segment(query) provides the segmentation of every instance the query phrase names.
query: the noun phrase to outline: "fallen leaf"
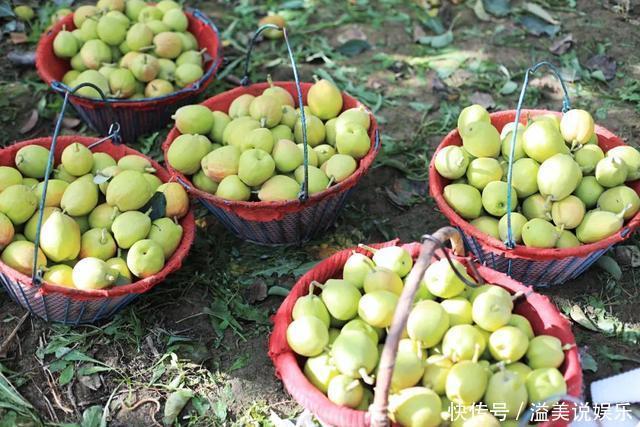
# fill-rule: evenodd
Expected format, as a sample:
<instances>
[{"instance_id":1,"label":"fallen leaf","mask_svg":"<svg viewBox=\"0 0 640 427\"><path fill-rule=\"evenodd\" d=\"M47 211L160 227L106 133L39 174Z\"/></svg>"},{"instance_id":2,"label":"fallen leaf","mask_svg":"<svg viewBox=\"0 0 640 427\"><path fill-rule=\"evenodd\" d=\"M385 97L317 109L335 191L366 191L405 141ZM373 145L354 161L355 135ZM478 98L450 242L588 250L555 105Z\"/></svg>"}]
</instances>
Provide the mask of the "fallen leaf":
<instances>
[{"instance_id":1,"label":"fallen leaf","mask_svg":"<svg viewBox=\"0 0 640 427\"><path fill-rule=\"evenodd\" d=\"M630 266L635 268L640 266L640 248L634 245L624 245L622 246L616 246L615 251L615 257L619 260L621 264Z\"/></svg>"},{"instance_id":2,"label":"fallen leaf","mask_svg":"<svg viewBox=\"0 0 640 427\"><path fill-rule=\"evenodd\" d=\"M337 35L336 40L338 43L343 44L351 40L368 40L367 35L363 32L361 28L357 26L348 26L341 32Z\"/></svg>"},{"instance_id":3,"label":"fallen leaf","mask_svg":"<svg viewBox=\"0 0 640 427\"><path fill-rule=\"evenodd\" d=\"M484 9L483 0L476 0L476 2L473 9L476 16L476 17L482 21L490 21L491 19L490 17Z\"/></svg>"},{"instance_id":4,"label":"fallen leaf","mask_svg":"<svg viewBox=\"0 0 640 427\"><path fill-rule=\"evenodd\" d=\"M11 32L10 35L11 42L14 44L21 44L25 43L29 40L28 39L26 34L21 32Z\"/></svg>"},{"instance_id":5,"label":"fallen leaf","mask_svg":"<svg viewBox=\"0 0 640 427\"><path fill-rule=\"evenodd\" d=\"M508 15L510 12L510 0L484 0L484 9L489 13L495 16L502 17Z\"/></svg>"},{"instance_id":6,"label":"fallen leaf","mask_svg":"<svg viewBox=\"0 0 640 427\"><path fill-rule=\"evenodd\" d=\"M422 26L416 23L413 27L413 40L414 42L418 42L420 38L428 36L422 27Z\"/></svg>"},{"instance_id":7,"label":"fallen leaf","mask_svg":"<svg viewBox=\"0 0 640 427\"><path fill-rule=\"evenodd\" d=\"M258 279L250 285L244 289L244 299L250 304L262 301L266 299L268 290L266 283L262 279Z\"/></svg>"},{"instance_id":8,"label":"fallen leaf","mask_svg":"<svg viewBox=\"0 0 640 427\"><path fill-rule=\"evenodd\" d=\"M495 107L495 102L493 98L490 94L479 92L474 92L469 98L472 104L478 104L482 106L486 109L491 109Z\"/></svg>"},{"instance_id":9,"label":"fallen leaf","mask_svg":"<svg viewBox=\"0 0 640 427\"><path fill-rule=\"evenodd\" d=\"M541 90L545 90L547 95L552 99L561 100L563 97L563 92L561 86L555 77L550 75L544 75L544 76L530 80L529 86L537 88Z\"/></svg>"},{"instance_id":10,"label":"fallen leaf","mask_svg":"<svg viewBox=\"0 0 640 427\"><path fill-rule=\"evenodd\" d=\"M367 50L371 49L371 45L365 40L359 39L352 39L347 41L337 48L336 50L342 54L346 56L351 57L356 56Z\"/></svg>"},{"instance_id":11,"label":"fallen leaf","mask_svg":"<svg viewBox=\"0 0 640 427\"><path fill-rule=\"evenodd\" d=\"M573 37L571 33L570 33L565 36L553 42L553 44L549 47L549 51L555 55L561 55L567 52L574 45L574 41Z\"/></svg>"},{"instance_id":12,"label":"fallen leaf","mask_svg":"<svg viewBox=\"0 0 640 427\"><path fill-rule=\"evenodd\" d=\"M38 111L35 109L31 111L30 115L20 128L19 131L22 135L23 134L27 133L34 129L38 121L39 117Z\"/></svg>"},{"instance_id":13,"label":"fallen leaf","mask_svg":"<svg viewBox=\"0 0 640 427\"><path fill-rule=\"evenodd\" d=\"M606 80L611 80L615 77L617 69L617 64L615 59L613 56L601 54L598 54L593 56L586 61L585 66L592 72L596 71L600 71Z\"/></svg>"},{"instance_id":14,"label":"fallen leaf","mask_svg":"<svg viewBox=\"0 0 640 427\"><path fill-rule=\"evenodd\" d=\"M614 278L619 281L622 276L622 272L620 267L615 259L607 255L603 255L597 260L596 264L601 268L608 273Z\"/></svg>"},{"instance_id":15,"label":"fallen leaf","mask_svg":"<svg viewBox=\"0 0 640 427\"><path fill-rule=\"evenodd\" d=\"M513 81L510 80L506 82L500 90L500 94L503 95L509 95L515 92L518 88L518 84Z\"/></svg>"},{"instance_id":16,"label":"fallen leaf","mask_svg":"<svg viewBox=\"0 0 640 427\"><path fill-rule=\"evenodd\" d=\"M7 59L13 64L21 66L30 66L35 64L35 52L12 51L7 54Z\"/></svg>"},{"instance_id":17,"label":"fallen leaf","mask_svg":"<svg viewBox=\"0 0 640 427\"><path fill-rule=\"evenodd\" d=\"M585 371L597 372L598 368L598 365L594 358L588 353L586 346L579 348L579 352L580 360L582 366L582 370Z\"/></svg>"},{"instance_id":18,"label":"fallen leaf","mask_svg":"<svg viewBox=\"0 0 640 427\"><path fill-rule=\"evenodd\" d=\"M414 205L422 201L427 193L427 184L423 181L416 181L403 178L397 178L390 187L385 187L386 195L393 204L400 208L406 208Z\"/></svg>"},{"instance_id":19,"label":"fallen leaf","mask_svg":"<svg viewBox=\"0 0 640 427\"><path fill-rule=\"evenodd\" d=\"M559 25L561 23L551 16L550 13L543 8L539 5L531 2L526 2L524 5L525 10L534 15L551 24L555 25Z\"/></svg>"},{"instance_id":20,"label":"fallen leaf","mask_svg":"<svg viewBox=\"0 0 640 427\"><path fill-rule=\"evenodd\" d=\"M445 99L448 101L453 101L459 98L459 94L456 90L451 88L436 74L431 81L431 90L437 95L441 98Z\"/></svg>"},{"instance_id":21,"label":"fallen leaf","mask_svg":"<svg viewBox=\"0 0 640 427\"><path fill-rule=\"evenodd\" d=\"M536 16L529 15L519 17L519 23L524 27L527 32L536 36L540 36L544 34L548 36L553 37L560 31L560 26L551 24Z\"/></svg>"},{"instance_id":22,"label":"fallen leaf","mask_svg":"<svg viewBox=\"0 0 640 427\"><path fill-rule=\"evenodd\" d=\"M576 305L572 305L570 312L570 318L580 325L592 331L599 332L598 328L586 315L580 306Z\"/></svg>"},{"instance_id":23,"label":"fallen leaf","mask_svg":"<svg viewBox=\"0 0 640 427\"><path fill-rule=\"evenodd\" d=\"M450 29L442 34L434 36L428 36L422 37L418 39L418 43L430 46L437 49L442 48L447 46L453 42L453 33Z\"/></svg>"}]
</instances>

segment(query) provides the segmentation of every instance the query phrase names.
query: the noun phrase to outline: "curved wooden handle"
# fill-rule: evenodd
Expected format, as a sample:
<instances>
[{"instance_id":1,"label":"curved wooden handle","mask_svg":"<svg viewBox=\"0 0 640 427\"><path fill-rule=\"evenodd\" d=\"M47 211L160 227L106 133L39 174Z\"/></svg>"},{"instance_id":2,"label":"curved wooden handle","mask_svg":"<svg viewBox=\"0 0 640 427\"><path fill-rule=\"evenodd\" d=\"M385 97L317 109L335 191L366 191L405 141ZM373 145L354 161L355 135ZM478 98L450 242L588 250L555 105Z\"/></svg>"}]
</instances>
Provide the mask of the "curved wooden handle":
<instances>
[{"instance_id":1,"label":"curved wooden handle","mask_svg":"<svg viewBox=\"0 0 640 427\"><path fill-rule=\"evenodd\" d=\"M379 364L378 375L374 392L374 401L370 409L370 423L372 427L389 427L388 410L388 399L392 375L399 343L403 333L420 282L427 268L431 264L434 253L439 247L438 241L444 243L448 240L451 242L454 253L464 256L464 247L460 232L451 226L440 229L432 235L433 239L425 239L422 245L419 256L408 276L393 317L392 323L386 339Z\"/></svg>"}]
</instances>

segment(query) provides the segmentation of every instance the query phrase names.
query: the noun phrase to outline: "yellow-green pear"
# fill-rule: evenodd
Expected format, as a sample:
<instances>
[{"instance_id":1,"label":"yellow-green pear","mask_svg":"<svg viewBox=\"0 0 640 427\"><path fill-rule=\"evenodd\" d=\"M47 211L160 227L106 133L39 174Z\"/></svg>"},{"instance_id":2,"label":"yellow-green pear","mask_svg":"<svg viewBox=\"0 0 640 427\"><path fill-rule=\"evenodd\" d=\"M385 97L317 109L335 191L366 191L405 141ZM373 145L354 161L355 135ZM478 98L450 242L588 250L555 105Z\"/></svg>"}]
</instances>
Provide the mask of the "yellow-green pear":
<instances>
[{"instance_id":1,"label":"yellow-green pear","mask_svg":"<svg viewBox=\"0 0 640 427\"><path fill-rule=\"evenodd\" d=\"M55 209L42 225L40 236L40 246L47 258L55 262L58 262L75 259L79 254L81 241L80 228L74 219L63 213Z\"/></svg>"},{"instance_id":2,"label":"yellow-green pear","mask_svg":"<svg viewBox=\"0 0 640 427\"><path fill-rule=\"evenodd\" d=\"M22 184L22 174L16 169L12 167L6 166L0 166L0 193L9 186Z\"/></svg>"},{"instance_id":3,"label":"yellow-green pear","mask_svg":"<svg viewBox=\"0 0 640 427\"><path fill-rule=\"evenodd\" d=\"M219 184L215 194L219 197L230 200L245 201L249 200L251 193L250 188L236 175L230 175L222 179Z\"/></svg>"},{"instance_id":4,"label":"yellow-green pear","mask_svg":"<svg viewBox=\"0 0 640 427\"><path fill-rule=\"evenodd\" d=\"M116 244L112 236L106 228L94 228L83 233L81 240L80 258L94 257L105 261L111 258L116 254L117 250Z\"/></svg>"},{"instance_id":5,"label":"yellow-green pear","mask_svg":"<svg viewBox=\"0 0 640 427\"><path fill-rule=\"evenodd\" d=\"M60 207L68 214L74 216L80 216L89 214L97 205L98 201L98 187L93 181L93 175L87 174L72 182L65 190L60 203Z\"/></svg>"},{"instance_id":6,"label":"yellow-green pear","mask_svg":"<svg viewBox=\"0 0 640 427\"><path fill-rule=\"evenodd\" d=\"M37 208L38 204L38 199L32 190L26 186L21 184L9 186L0 193L0 213L4 214L11 220L14 225L22 224L29 220Z\"/></svg>"},{"instance_id":7,"label":"yellow-green pear","mask_svg":"<svg viewBox=\"0 0 640 427\"><path fill-rule=\"evenodd\" d=\"M171 218L182 218L189 212L189 198L187 193L182 185L176 182L170 182L161 185L157 190L165 195L166 201L165 216Z\"/></svg>"},{"instance_id":8,"label":"yellow-green pear","mask_svg":"<svg viewBox=\"0 0 640 427\"><path fill-rule=\"evenodd\" d=\"M17 271L28 276L31 276L34 263L35 246L32 242L22 240L18 241L14 241L7 246L2 252L0 259L3 263ZM47 260L45 254L41 249L38 249L37 262L37 268L43 268L47 266Z\"/></svg>"},{"instance_id":9,"label":"yellow-green pear","mask_svg":"<svg viewBox=\"0 0 640 427\"><path fill-rule=\"evenodd\" d=\"M328 120L338 116L342 109L343 103L342 95L340 91L333 83L325 79L321 79L311 86L307 95L307 103L312 114L323 120Z\"/></svg>"},{"instance_id":10,"label":"yellow-green pear","mask_svg":"<svg viewBox=\"0 0 640 427\"><path fill-rule=\"evenodd\" d=\"M308 166L308 190L310 195L318 193L325 190L329 184L329 179L323 171L318 168L313 166ZM295 180L301 185L304 181L304 166L300 165L294 172Z\"/></svg>"},{"instance_id":11,"label":"yellow-green pear","mask_svg":"<svg viewBox=\"0 0 640 427\"><path fill-rule=\"evenodd\" d=\"M67 172L77 177L85 175L91 172L93 165L93 156L89 148L77 142L67 146L62 153L61 162Z\"/></svg>"},{"instance_id":12,"label":"yellow-green pear","mask_svg":"<svg viewBox=\"0 0 640 427\"><path fill-rule=\"evenodd\" d=\"M287 176L281 175L275 175L263 183L258 194L258 198L262 201L273 201L296 200L298 196L298 192L300 191L300 186L297 181Z\"/></svg>"},{"instance_id":13,"label":"yellow-green pear","mask_svg":"<svg viewBox=\"0 0 640 427\"><path fill-rule=\"evenodd\" d=\"M141 172L134 170L123 170L110 180L106 192L106 202L110 205L118 208L122 212L140 209L149 201L153 194L151 187Z\"/></svg>"},{"instance_id":14,"label":"yellow-green pear","mask_svg":"<svg viewBox=\"0 0 640 427\"><path fill-rule=\"evenodd\" d=\"M164 252L162 246L158 243L149 239L146 239L135 242L130 248L127 254L127 265L129 269L136 277L145 278L154 275L163 269L165 261Z\"/></svg>"},{"instance_id":15,"label":"yellow-green pear","mask_svg":"<svg viewBox=\"0 0 640 427\"><path fill-rule=\"evenodd\" d=\"M45 282L56 285L71 288L75 287L73 283L72 272L72 267L64 264L59 264L49 267L44 273L43 278Z\"/></svg>"},{"instance_id":16,"label":"yellow-green pear","mask_svg":"<svg viewBox=\"0 0 640 427\"><path fill-rule=\"evenodd\" d=\"M117 243L119 248L127 249L131 247L134 243L147 237L150 231L151 225L151 220L147 214L137 211L127 211L116 217L111 228L111 230Z\"/></svg>"},{"instance_id":17,"label":"yellow-green pear","mask_svg":"<svg viewBox=\"0 0 640 427\"><path fill-rule=\"evenodd\" d=\"M102 289L113 285L118 275L117 271L109 268L105 261L95 258L82 258L73 268L72 276L75 287L84 290L93 290Z\"/></svg>"},{"instance_id":18,"label":"yellow-green pear","mask_svg":"<svg viewBox=\"0 0 640 427\"><path fill-rule=\"evenodd\" d=\"M165 259L169 259L179 245L182 238L183 232L182 226L173 220L165 217L157 219L152 222L150 231L148 235L148 238L159 243L163 250Z\"/></svg>"}]
</instances>

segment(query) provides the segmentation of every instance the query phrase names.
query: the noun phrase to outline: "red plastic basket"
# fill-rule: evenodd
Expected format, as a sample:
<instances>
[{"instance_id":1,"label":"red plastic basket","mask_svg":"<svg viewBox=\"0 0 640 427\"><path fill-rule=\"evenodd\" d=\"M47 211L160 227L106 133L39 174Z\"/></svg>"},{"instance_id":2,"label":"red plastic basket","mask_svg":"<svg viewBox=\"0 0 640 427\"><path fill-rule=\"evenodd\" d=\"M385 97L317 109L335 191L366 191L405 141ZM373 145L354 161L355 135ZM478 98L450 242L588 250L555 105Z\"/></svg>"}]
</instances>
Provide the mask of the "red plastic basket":
<instances>
[{"instance_id":1,"label":"red plastic basket","mask_svg":"<svg viewBox=\"0 0 640 427\"><path fill-rule=\"evenodd\" d=\"M31 277L23 274L0 262L0 281L11 298L18 304L44 320L76 325L96 322L109 318L136 298L161 282L171 273L180 268L189 251L195 236L195 222L192 210L180 220L183 231L182 241L172 256L166 263L163 269L157 274L130 284L103 290L86 291L58 286L44 282L40 287L34 286ZM24 146L33 144L50 148L52 139L47 137L20 142L0 150L0 165L12 165L17 151ZM115 145L108 140L91 149L95 152L104 152L110 154L116 160L126 155L144 155L124 145ZM60 136L57 141L55 153L56 162L60 161L61 154L65 147L75 142L81 143L88 146L99 139L80 136ZM171 180L171 175L155 161L148 159L156 170L156 175L164 182Z\"/></svg>"},{"instance_id":2,"label":"red plastic basket","mask_svg":"<svg viewBox=\"0 0 640 427\"><path fill-rule=\"evenodd\" d=\"M281 378L287 390L299 404L310 411L323 422L337 426L363 427L370 426L372 422L371 413L339 406L333 403L307 380L301 368L304 360L293 352L287 343L286 330L292 319L292 311L297 299L308 294L310 284L314 281L323 282L332 278L340 278L344 264L354 250L364 254L369 254L357 247L338 252L318 264L299 279L273 318L274 327L269 344L269 355L274 364L277 376ZM521 292L525 295L516 301L514 312L525 316L530 322L535 333L552 335L560 339L562 343L572 345L571 349L565 352L565 361L560 368L567 384L567 394L578 399L582 396L583 383L581 366L575 340L568 320L562 316L552 302L546 297L535 292L505 275L482 265L477 265L477 272L486 282L500 286L512 293ZM397 239L386 243L370 246L377 248L396 245L404 247L416 258L420 253L421 245L417 243L401 245ZM538 425L548 427L558 427L568 425L566 421L553 421ZM455 257L468 268L473 261L469 258Z\"/></svg>"},{"instance_id":3,"label":"red plastic basket","mask_svg":"<svg viewBox=\"0 0 640 427\"><path fill-rule=\"evenodd\" d=\"M188 87L162 97L130 100L120 100L110 99L106 101L75 95L71 96L70 101L82 119L101 135L108 134L110 125L114 122L120 123L122 137L125 142L134 142L138 136L164 128L177 108L194 102L196 98L213 80L223 60L221 43L218 30L214 23L200 11L186 12L189 22L188 29L196 38L201 49L205 48L211 58L207 60L203 77ZM69 60L57 58L53 52L53 42L56 36L64 27L70 31L74 29L73 15L68 15L59 21L49 30L41 36L36 51L36 69L41 78L55 90L63 95L69 89L61 83L63 76L70 68Z\"/></svg>"},{"instance_id":4,"label":"red plastic basket","mask_svg":"<svg viewBox=\"0 0 640 427\"><path fill-rule=\"evenodd\" d=\"M242 239L256 243L268 245L287 244L299 244L308 240L316 234L325 230L334 222L349 193L369 170L380 148L380 141L377 122L371 113L371 125L369 131L372 146L366 156L359 160L359 167L350 177L324 191L311 196L305 201L298 200L275 202L250 202L226 200L195 188L185 176L176 171L165 161L169 170L183 182L191 195L196 198L208 209L234 234ZM269 86L266 82L243 87L239 87L215 96L207 100L202 104L213 110L227 111L232 101L242 94L260 95ZM181 134L174 126L162 146L166 158L167 152L173 140ZM363 106L355 98L343 93L343 109ZM288 90L295 98L297 94L295 82L275 82L274 84ZM306 104L306 95L312 83L301 83L304 101Z\"/></svg>"},{"instance_id":5,"label":"red plastic basket","mask_svg":"<svg viewBox=\"0 0 640 427\"><path fill-rule=\"evenodd\" d=\"M480 231L460 216L448 205L443 196L443 188L451 182L439 174L435 168L435 153L429 166L429 184L430 194L435 200L438 207L451 223L462 231L466 246L473 252L480 262L502 272L506 273L516 280L532 286L541 287L561 284L580 275L612 246L629 238L640 224L640 212L629 220L619 232L598 242L573 248L553 249L545 249L517 246L513 249L507 248L503 242ZM624 145L621 139L608 130L600 126L596 126L595 131L598 138L598 144L605 152L614 147ZM514 110L491 113L491 123L500 131L506 124L514 121L516 113ZM454 130L446 136L438 147L436 152L450 145L462 146L462 142L458 130ZM527 115L555 114L559 113L546 110L522 110L521 122L525 123ZM640 195L640 181L626 183Z\"/></svg>"}]
</instances>

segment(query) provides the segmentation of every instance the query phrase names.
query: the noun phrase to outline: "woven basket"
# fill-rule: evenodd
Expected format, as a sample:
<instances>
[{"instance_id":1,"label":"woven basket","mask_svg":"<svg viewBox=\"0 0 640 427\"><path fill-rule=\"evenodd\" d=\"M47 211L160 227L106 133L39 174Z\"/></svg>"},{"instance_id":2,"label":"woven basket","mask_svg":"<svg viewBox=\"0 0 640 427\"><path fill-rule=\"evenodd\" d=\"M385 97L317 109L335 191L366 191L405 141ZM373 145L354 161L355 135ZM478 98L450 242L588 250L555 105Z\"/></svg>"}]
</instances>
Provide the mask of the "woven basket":
<instances>
[{"instance_id":1,"label":"woven basket","mask_svg":"<svg viewBox=\"0 0 640 427\"><path fill-rule=\"evenodd\" d=\"M640 224L640 212L629 220L619 232L598 242L573 248L555 249L546 249L517 246L513 249L506 248L505 243L480 231L460 216L448 205L443 196L443 189L451 181L442 177L434 167L435 153L429 166L429 184L430 194L434 198L439 209L450 223L462 231L465 244L480 262L496 270L507 274L516 280L532 286L541 287L561 284L579 276L612 246L629 238ZM605 152L614 147L624 145L621 139L603 127L596 126L595 131L598 137L598 144ZM507 124L514 121L516 112L512 110L490 114L492 123L499 131ZM454 130L448 134L437 148L436 152L449 145L461 146L462 142L458 131ZM546 110L522 110L521 122L525 123L526 115L555 114ZM626 183L640 195L640 181Z\"/></svg>"},{"instance_id":2,"label":"woven basket","mask_svg":"<svg viewBox=\"0 0 640 427\"><path fill-rule=\"evenodd\" d=\"M32 278L17 271L0 262L0 281L11 298L18 304L44 320L74 325L95 323L109 318L132 301L161 282L171 273L180 268L189 251L195 236L195 224L193 212L191 211L179 221L183 229L183 237L179 246L160 272L153 276L125 285L103 290L86 291L53 285L45 282L40 287L33 284ZM27 145L40 145L47 148L51 146L52 138L47 137L24 141L0 150L0 165L12 166L18 150ZM104 152L110 154L116 160L126 155L144 155L124 145L114 145L108 140L91 149L95 152ZM96 142L96 138L77 136L62 136L57 139L55 154L56 162L60 161L61 154L65 147L75 142L81 143L87 146ZM171 179L170 174L155 161L148 159L156 170L156 176L166 183Z\"/></svg>"},{"instance_id":3,"label":"woven basket","mask_svg":"<svg viewBox=\"0 0 640 427\"><path fill-rule=\"evenodd\" d=\"M286 331L292 320L292 311L297 299L308 294L310 284L314 281L323 282L332 278L340 278L344 264L354 250L367 254L358 247L339 252L321 262L299 279L273 318L274 327L269 344L269 354L275 366L276 373L282 380L287 390L299 404L310 411L323 422L335 426L361 427L382 425L386 414L386 395L390 381L391 370L379 372L374 403L368 412L356 410L334 404L308 381L301 369L305 359L296 355L287 344ZM514 312L525 316L530 322L535 333L553 335L560 339L563 343L572 345L571 349L565 352L565 360L560 369L567 384L567 395L580 399L583 384L581 366L573 334L568 320L560 314L552 302L546 297L536 293L505 275L479 264L476 269L479 276L489 283L501 286L512 294L522 292L525 296L515 301ZM426 241L422 246L417 243L402 245L415 258L419 257L407 280L386 341L379 365L393 367L398 343L419 282L434 253L435 245L432 241ZM458 231L448 226L433 235L436 239L443 241L450 237L454 248L454 253L463 254L464 250ZM538 425L548 427L565 427L568 422L549 422ZM397 240L372 246L376 248L401 244ZM470 258L456 257L468 268L473 262Z\"/></svg>"},{"instance_id":4,"label":"woven basket","mask_svg":"<svg viewBox=\"0 0 640 427\"><path fill-rule=\"evenodd\" d=\"M186 12L189 22L188 30L195 36L201 49L205 48L210 57L205 64L205 73L198 81L187 87L162 97L130 100L110 99L106 101L74 95L70 99L79 116L100 135L108 135L110 125L114 122L119 122L121 126L121 134L125 142L134 142L138 136L164 128L177 108L194 102L198 95L203 92L212 81L223 60L221 43L218 30L211 20L197 9L191 13ZM70 31L74 29L73 15L68 15L59 21L49 30L41 36L36 51L36 68L40 77L56 91L63 94L70 89L60 82L64 75L70 68L69 60L58 58L53 52L53 42L57 34L64 28Z\"/></svg>"}]
</instances>

